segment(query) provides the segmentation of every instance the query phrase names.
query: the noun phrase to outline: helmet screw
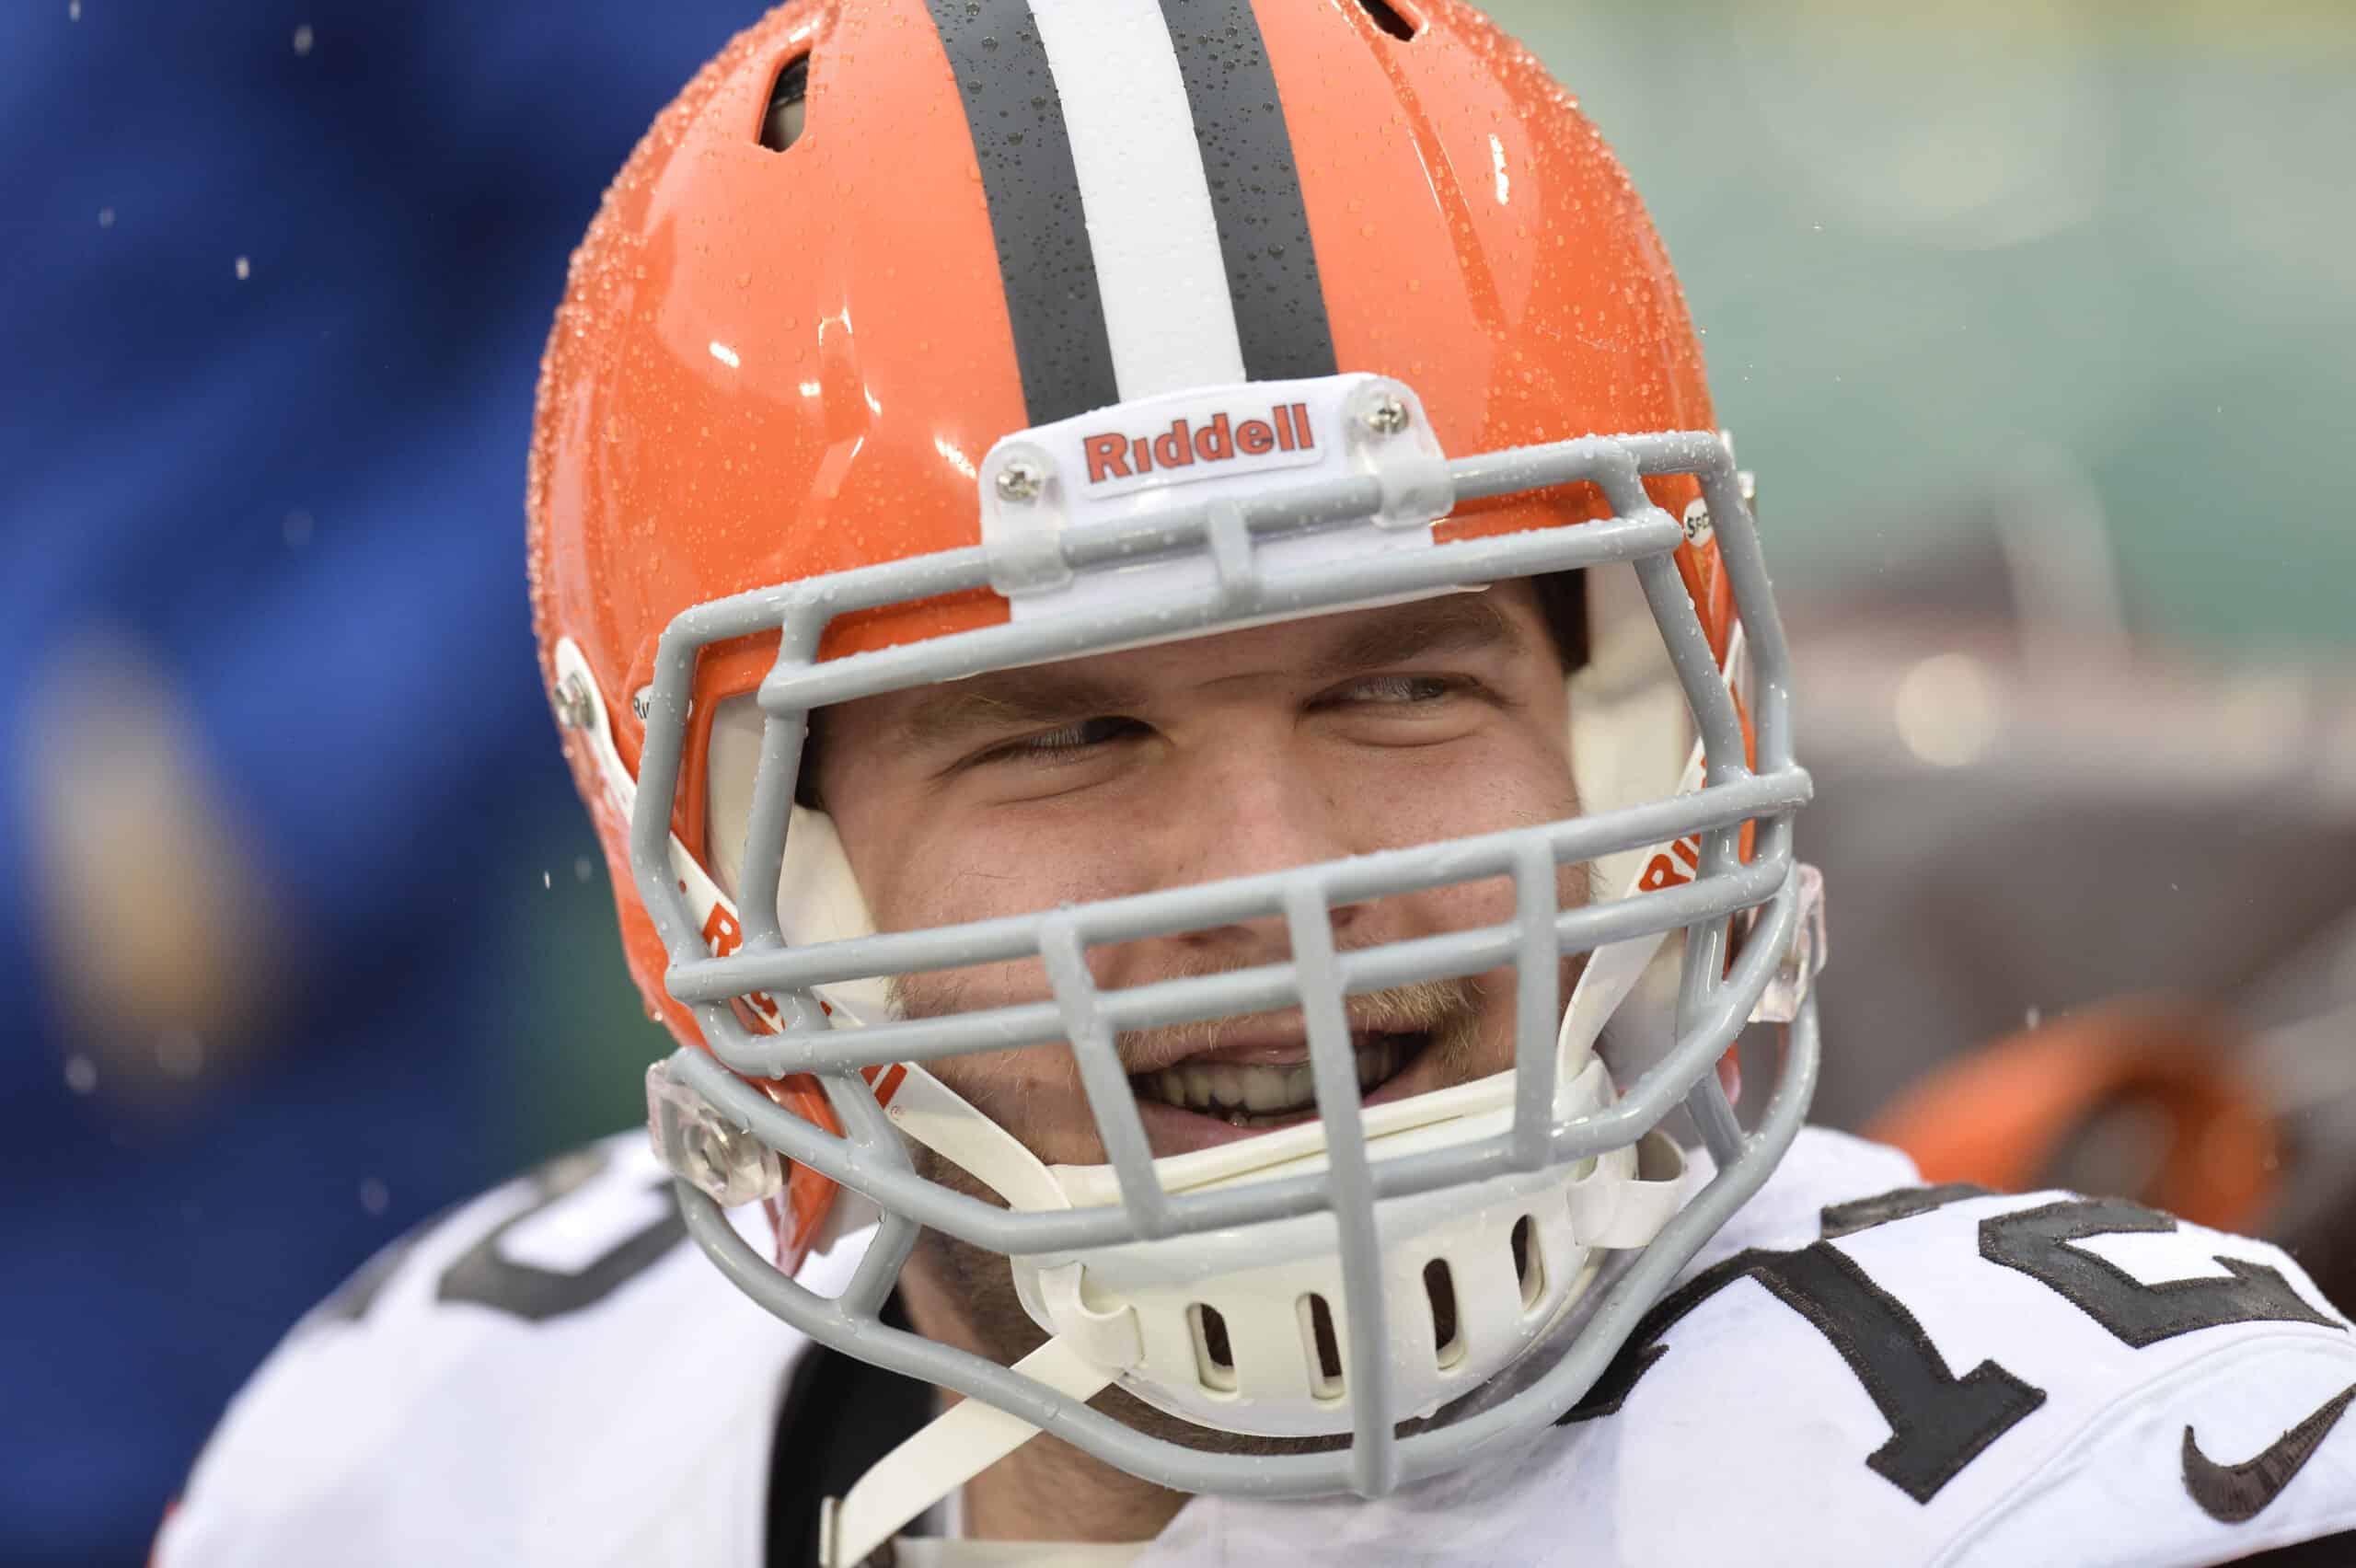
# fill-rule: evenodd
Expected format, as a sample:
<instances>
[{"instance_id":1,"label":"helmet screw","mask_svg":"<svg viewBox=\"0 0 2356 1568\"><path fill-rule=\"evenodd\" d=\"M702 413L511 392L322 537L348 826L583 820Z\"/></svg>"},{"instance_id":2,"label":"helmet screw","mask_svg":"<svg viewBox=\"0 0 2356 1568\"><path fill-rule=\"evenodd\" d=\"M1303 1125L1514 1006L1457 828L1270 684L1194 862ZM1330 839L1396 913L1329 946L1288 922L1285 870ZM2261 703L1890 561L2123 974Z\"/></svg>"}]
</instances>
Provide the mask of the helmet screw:
<instances>
[{"instance_id":1,"label":"helmet screw","mask_svg":"<svg viewBox=\"0 0 2356 1568\"><path fill-rule=\"evenodd\" d=\"M702 1125L691 1125L686 1131L686 1156L695 1168L688 1178L708 1190L724 1184L729 1173L711 1128Z\"/></svg>"},{"instance_id":2,"label":"helmet screw","mask_svg":"<svg viewBox=\"0 0 2356 1568\"><path fill-rule=\"evenodd\" d=\"M1002 500L1011 502L1027 502L1036 500L1044 490L1045 477L1039 466L1027 458L1014 456L1000 467L994 477L995 490Z\"/></svg>"},{"instance_id":3,"label":"helmet screw","mask_svg":"<svg viewBox=\"0 0 2356 1568\"><path fill-rule=\"evenodd\" d=\"M594 716L592 698L584 685L575 674L568 674L559 682L554 697L556 717L562 727L574 730L584 730L592 726Z\"/></svg>"},{"instance_id":4,"label":"helmet screw","mask_svg":"<svg viewBox=\"0 0 2356 1568\"><path fill-rule=\"evenodd\" d=\"M1382 436L1396 435L1406 429L1410 419L1409 411L1403 400L1394 394L1386 391L1378 394L1369 400L1361 415L1362 421L1370 432Z\"/></svg>"}]
</instances>

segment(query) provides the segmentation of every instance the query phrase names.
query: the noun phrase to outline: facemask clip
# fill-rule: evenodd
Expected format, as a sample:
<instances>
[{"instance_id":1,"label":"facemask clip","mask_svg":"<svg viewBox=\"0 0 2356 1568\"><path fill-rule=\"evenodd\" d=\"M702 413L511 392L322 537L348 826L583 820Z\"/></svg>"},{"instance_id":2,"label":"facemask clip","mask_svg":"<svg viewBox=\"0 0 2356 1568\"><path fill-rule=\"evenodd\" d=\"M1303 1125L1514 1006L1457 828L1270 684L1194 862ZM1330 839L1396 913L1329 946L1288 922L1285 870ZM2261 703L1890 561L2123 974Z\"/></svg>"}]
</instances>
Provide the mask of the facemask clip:
<instances>
[{"instance_id":1,"label":"facemask clip","mask_svg":"<svg viewBox=\"0 0 2356 1568\"><path fill-rule=\"evenodd\" d=\"M1792 873L1796 882L1797 905L1793 934L1782 962L1750 1015L1753 1021L1787 1023L1795 1020L1809 991L1815 975L1822 970L1827 957L1822 874L1816 867L1803 863L1795 865Z\"/></svg>"},{"instance_id":2,"label":"facemask clip","mask_svg":"<svg viewBox=\"0 0 2356 1568\"><path fill-rule=\"evenodd\" d=\"M727 1208L774 1196L784 1189L784 1160L747 1129L733 1125L699 1094L673 1078L663 1062L650 1065L645 1077L650 1139L656 1158L669 1170Z\"/></svg>"}]
</instances>

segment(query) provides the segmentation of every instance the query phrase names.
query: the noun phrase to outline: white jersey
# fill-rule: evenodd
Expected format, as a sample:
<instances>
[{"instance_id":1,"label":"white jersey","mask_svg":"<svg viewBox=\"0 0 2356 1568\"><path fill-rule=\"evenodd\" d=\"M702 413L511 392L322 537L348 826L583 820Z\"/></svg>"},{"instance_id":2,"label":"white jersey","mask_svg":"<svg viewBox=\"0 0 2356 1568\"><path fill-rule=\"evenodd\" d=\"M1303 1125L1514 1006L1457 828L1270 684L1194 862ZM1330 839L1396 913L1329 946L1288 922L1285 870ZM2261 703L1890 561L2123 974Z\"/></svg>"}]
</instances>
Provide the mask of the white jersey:
<instances>
[{"instance_id":1,"label":"white jersey","mask_svg":"<svg viewBox=\"0 0 2356 1568\"><path fill-rule=\"evenodd\" d=\"M770 1438L784 1377L808 1343L731 1287L690 1242L642 1132L613 1136L461 1206L388 1249L292 1332L232 1403L159 1536L154 1568L402 1564L761 1564Z\"/></svg>"},{"instance_id":2,"label":"white jersey","mask_svg":"<svg viewBox=\"0 0 2356 1568\"><path fill-rule=\"evenodd\" d=\"M2190 1227L2120 1202L1923 1188L1903 1156L1835 1133L1805 1132L1762 1191L1714 1239L1567 1422L1519 1455L1415 1485L1382 1501L1272 1504L1195 1498L1137 1568L1313 1559L1369 1567L1431 1563L1867 1565L2167 1565L2219 1562L2270 1546L2356 1529L2356 1418L2336 1423L2356 1388L2356 1343L2304 1274L2278 1248ZM2283 1446L2306 1462L2276 1491L2271 1473L2237 1483L2220 1472L2271 1451L2304 1422L2327 1430Z\"/></svg>"},{"instance_id":3,"label":"white jersey","mask_svg":"<svg viewBox=\"0 0 2356 1568\"><path fill-rule=\"evenodd\" d=\"M2355 1335L2278 1248L2178 1223L2119 1201L1922 1188L1902 1156L1837 1134L1807 1131L1759 1194L1705 1250L1581 1405L1529 1447L1374 1502L1194 1499L1137 1560L1139 1568L1344 1560L1353 1564L2200 1564L2356 1528ZM603 1143L572 1169L508 1187L458 1211L305 1320L235 1403L160 1540L156 1568L260 1562L761 1565L769 1456L785 1376L812 1347L746 1301L681 1238L640 1138ZM857 1250L848 1243L804 1272L823 1290L847 1277Z\"/></svg>"}]
</instances>

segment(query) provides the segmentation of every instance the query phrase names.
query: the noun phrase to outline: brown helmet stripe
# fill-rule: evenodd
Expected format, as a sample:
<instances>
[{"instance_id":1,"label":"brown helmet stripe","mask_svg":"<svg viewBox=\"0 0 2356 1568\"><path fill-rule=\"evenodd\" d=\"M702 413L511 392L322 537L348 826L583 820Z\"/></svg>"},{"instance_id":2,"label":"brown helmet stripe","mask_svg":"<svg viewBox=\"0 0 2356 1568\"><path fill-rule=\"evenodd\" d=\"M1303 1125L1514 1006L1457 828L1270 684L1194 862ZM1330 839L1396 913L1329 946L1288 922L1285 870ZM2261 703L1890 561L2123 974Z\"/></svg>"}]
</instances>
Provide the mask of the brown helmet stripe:
<instances>
[{"instance_id":1,"label":"brown helmet stripe","mask_svg":"<svg viewBox=\"0 0 2356 1568\"><path fill-rule=\"evenodd\" d=\"M1247 376L1255 380L1331 375L1337 368L1319 267L1310 232L1293 146L1266 49L1250 0L1159 0L1185 87L1213 205Z\"/></svg>"},{"instance_id":2,"label":"brown helmet stripe","mask_svg":"<svg viewBox=\"0 0 2356 1568\"><path fill-rule=\"evenodd\" d=\"M1026 0L927 0L956 78L981 175L1030 423L1045 424L1120 400L1068 133L1046 52Z\"/></svg>"}]
</instances>

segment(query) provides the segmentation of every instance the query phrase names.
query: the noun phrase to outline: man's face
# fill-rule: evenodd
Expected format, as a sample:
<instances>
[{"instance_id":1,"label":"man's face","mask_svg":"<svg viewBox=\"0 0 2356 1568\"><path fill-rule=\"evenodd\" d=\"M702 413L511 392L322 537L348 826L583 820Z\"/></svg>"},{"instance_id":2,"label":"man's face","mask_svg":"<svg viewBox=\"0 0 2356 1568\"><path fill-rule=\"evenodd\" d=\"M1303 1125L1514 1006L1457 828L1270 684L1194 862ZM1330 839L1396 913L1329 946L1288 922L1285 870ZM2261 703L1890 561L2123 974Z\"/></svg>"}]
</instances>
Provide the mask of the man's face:
<instances>
[{"instance_id":1,"label":"man's face","mask_svg":"<svg viewBox=\"0 0 2356 1568\"><path fill-rule=\"evenodd\" d=\"M1530 586L1519 583L1077 660L862 699L823 715L819 785L880 930L953 924L1217 880L1553 820L1574 813L1562 664ZM1123 1035L1118 1042L1156 1155L1184 1152L1313 1115L1301 1016L1298 1009ZM1513 976L1503 970L1467 980L1411 986L1350 1001L1361 1085L1373 1103L1473 1079L1511 1065ZM1105 1153L1064 1043L941 1059L937 1075L1050 1163L1102 1163ZM1095 983L1106 988L1278 963L1290 957L1284 922L1275 917L1091 950ZM1501 923L1513 914L1511 883L1500 877L1334 908L1336 944L1346 949ZM906 1013L924 1017L1050 997L1043 966L1035 959L909 976L897 988ZM1575 866L1559 873L1558 902L1578 902L1585 875Z\"/></svg>"}]
</instances>

